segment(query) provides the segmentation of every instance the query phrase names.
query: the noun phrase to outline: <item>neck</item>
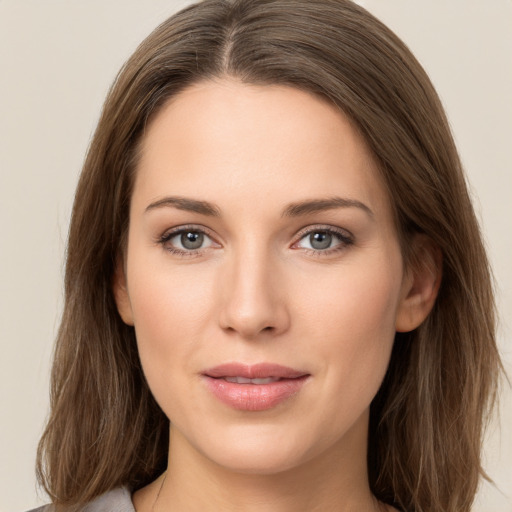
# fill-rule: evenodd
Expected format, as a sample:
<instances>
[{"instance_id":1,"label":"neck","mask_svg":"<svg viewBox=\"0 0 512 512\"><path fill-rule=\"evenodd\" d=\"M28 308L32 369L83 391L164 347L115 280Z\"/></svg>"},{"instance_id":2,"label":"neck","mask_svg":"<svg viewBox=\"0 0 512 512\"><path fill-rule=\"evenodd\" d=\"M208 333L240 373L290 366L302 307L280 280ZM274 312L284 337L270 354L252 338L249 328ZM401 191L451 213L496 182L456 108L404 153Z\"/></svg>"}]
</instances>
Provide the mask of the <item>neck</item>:
<instances>
[{"instance_id":1,"label":"neck","mask_svg":"<svg viewBox=\"0 0 512 512\"><path fill-rule=\"evenodd\" d=\"M196 450L181 434L177 429L171 428L168 472L154 482L134 495L134 504L138 512L196 512L208 510L231 512L341 512L372 512L384 510L370 492L367 474L366 454L367 432L359 427L347 434L339 445L331 446L326 452L295 467L271 474L239 472L220 466Z\"/></svg>"}]
</instances>

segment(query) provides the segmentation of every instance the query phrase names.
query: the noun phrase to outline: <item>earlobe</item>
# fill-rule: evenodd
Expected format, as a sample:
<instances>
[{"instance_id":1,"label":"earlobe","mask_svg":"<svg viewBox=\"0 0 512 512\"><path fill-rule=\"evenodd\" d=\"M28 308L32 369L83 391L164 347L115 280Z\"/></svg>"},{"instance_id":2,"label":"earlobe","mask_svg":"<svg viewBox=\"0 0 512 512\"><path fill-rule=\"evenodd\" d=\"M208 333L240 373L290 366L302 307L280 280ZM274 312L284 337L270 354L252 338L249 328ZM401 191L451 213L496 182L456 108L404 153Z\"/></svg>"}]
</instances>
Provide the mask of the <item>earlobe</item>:
<instances>
[{"instance_id":1,"label":"earlobe","mask_svg":"<svg viewBox=\"0 0 512 512\"><path fill-rule=\"evenodd\" d=\"M395 327L397 332L409 332L417 328L426 318L434 306L439 291L442 274L442 253L438 246L425 235L419 234L413 240L413 256L402 285L401 301L398 306Z\"/></svg>"},{"instance_id":2,"label":"earlobe","mask_svg":"<svg viewBox=\"0 0 512 512\"><path fill-rule=\"evenodd\" d=\"M114 274L112 287L113 289L114 296L118 311L124 323L131 326L134 326L133 315L127 287L125 270L121 261L118 261Z\"/></svg>"}]
</instances>

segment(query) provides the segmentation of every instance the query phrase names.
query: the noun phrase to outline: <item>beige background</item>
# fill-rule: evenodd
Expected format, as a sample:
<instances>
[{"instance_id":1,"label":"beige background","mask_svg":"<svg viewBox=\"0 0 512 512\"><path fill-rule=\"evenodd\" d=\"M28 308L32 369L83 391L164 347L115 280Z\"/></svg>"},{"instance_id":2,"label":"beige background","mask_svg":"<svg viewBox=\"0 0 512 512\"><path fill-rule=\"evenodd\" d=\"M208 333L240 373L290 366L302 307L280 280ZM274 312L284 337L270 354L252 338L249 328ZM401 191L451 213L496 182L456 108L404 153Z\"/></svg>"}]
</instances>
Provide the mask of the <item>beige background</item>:
<instances>
[{"instance_id":1,"label":"beige background","mask_svg":"<svg viewBox=\"0 0 512 512\"><path fill-rule=\"evenodd\" d=\"M45 501L44 495L37 497L33 466L37 441L47 410L49 362L61 307L63 255L73 193L81 163L107 90L117 70L146 34L168 15L190 2L174 0L0 0L0 425L0 512L25 510ZM501 317L500 345L508 371L512 368L512 108L512 0L360 0L361 4L379 17L402 37L425 66L444 101L467 172L495 271ZM507 385L502 392L501 430L495 420L486 443L486 468L497 485L483 484L474 511L479 512L512 512L512 393Z\"/></svg>"}]
</instances>

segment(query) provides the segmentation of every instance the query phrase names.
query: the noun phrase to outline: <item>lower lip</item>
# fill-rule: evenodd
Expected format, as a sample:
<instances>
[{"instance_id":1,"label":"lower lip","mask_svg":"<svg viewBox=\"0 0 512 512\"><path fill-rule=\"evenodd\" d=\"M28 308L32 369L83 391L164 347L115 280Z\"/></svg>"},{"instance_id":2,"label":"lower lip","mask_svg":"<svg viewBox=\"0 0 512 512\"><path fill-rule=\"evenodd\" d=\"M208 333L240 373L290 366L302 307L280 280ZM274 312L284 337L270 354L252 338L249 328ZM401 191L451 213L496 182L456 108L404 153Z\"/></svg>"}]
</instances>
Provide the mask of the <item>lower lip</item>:
<instances>
[{"instance_id":1,"label":"lower lip","mask_svg":"<svg viewBox=\"0 0 512 512\"><path fill-rule=\"evenodd\" d=\"M208 388L220 401L236 410L253 411L261 411L273 408L297 394L307 379L307 375L302 377L290 379L282 379L278 381L266 384L241 384L229 382L221 378L213 378L208 376L204 376L205 382Z\"/></svg>"}]
</instances>

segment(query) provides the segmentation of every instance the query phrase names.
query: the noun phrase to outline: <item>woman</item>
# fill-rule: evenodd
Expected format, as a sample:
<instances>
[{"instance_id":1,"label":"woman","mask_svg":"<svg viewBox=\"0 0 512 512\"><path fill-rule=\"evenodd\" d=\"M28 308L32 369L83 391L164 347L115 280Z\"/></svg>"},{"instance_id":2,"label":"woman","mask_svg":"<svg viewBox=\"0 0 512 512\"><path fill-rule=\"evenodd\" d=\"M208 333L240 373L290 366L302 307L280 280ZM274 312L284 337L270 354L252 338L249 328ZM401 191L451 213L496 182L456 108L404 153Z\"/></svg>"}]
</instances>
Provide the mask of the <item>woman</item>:
<instances>
[{"instance_id":1,"label":"woman","mask_svg":"<svg viewBox=\"0 0 512 512\"><path fill-rule=\"evenodd\" d=\"M54 361L51 416L39 449L39 477L56 506L152 510L469 510L481 475L480 450L483 423L493 398L499 362L494 339L494 307L488 265L455 147L440 103L421 66L391 31L361 8L344 0L205 1L174 15L145 40L122 70L108 97L78 185L69 238L65 308Z\"/></svg>"}]
</instances>

